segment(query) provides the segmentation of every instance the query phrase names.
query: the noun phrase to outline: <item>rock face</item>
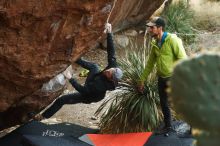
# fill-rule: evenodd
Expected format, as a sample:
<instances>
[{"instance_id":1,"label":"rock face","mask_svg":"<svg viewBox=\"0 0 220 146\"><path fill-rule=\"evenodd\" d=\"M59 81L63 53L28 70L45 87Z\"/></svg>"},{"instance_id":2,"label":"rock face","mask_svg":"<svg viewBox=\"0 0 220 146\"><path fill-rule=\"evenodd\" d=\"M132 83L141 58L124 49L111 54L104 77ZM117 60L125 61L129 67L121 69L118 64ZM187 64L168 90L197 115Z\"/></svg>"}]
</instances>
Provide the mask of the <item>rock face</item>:
<instances>
[{"instance_id":1,"label":"rock face","mask_svg":"<svg viewBox=\"0 0 220 146\"><path fill-rule=\"evenodd\" d=\"M63 71L81 55L91 48L95 47L99 41L104 39L103 31L103 27L109 17L109 22L113 24L114 32L134 25L150 17L153 12L162 4L163 0L95 0L47 0L43 1L35 0L0 0L0 84L0 129L24 122L28 120L27 113L40 110L46 106L51 102L62 92L62 88L53 92L47 92L42 90L42 85L58 74Z\"/></svg>"}]
</instances>

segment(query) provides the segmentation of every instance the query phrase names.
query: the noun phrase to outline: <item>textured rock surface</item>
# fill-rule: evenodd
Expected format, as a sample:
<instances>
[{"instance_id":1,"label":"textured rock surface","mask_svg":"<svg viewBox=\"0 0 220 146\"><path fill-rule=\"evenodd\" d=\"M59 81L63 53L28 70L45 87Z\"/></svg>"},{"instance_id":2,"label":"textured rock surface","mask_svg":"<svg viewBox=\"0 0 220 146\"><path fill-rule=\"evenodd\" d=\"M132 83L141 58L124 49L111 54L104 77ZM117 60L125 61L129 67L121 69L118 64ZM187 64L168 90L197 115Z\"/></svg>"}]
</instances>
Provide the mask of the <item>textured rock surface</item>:
<instances>
[{"instance_id":1,"label":"textured rock surface","mask_svg":"<svg viewBox=\"0 0 220 146\"><path fill-rule=\"evenodd\" d=\"M34 0L0 0L0 83L0 128L7 127L28 120L27 113L33 111L38 111L47 105L62 92L62 89L58 91L49 93L41 90L42 85L61 72L70 64L89 49L95 46L99 40L103 40L103 27L109 15L114 2L113 0L48 0L44 1ZM115 6L109 19L112 24L115 32L124 28L129 27L146 19L161 5L163 0L115 0Z\"/></svg>"}]
</instances>

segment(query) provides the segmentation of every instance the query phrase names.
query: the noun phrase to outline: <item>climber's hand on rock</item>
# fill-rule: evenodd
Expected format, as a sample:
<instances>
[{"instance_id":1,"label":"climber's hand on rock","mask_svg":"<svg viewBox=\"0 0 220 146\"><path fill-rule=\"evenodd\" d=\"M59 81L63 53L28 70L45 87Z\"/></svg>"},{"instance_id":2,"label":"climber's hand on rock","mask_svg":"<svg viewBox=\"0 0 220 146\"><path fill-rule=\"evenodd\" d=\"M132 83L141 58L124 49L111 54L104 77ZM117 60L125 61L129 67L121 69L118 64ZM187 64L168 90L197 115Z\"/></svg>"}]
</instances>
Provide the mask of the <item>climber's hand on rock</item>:
<instances>
[{"instance_id":1,"label":"climber's hand on rock","mask_svg":"<svg viewBox=\"0 0 220 146\"><path fill-rule=\"evenodd\" d=\"M63 73L64 77L68 79L70 79L74 76L73 75L72 71L73 73L72 66L69 66Z\"/></svg>"},{"instance_id":2,"label":"climber's hand on rock","mask_svg":"<svg viewBox=\"0 0 220 146\"><path fill-rule=\"evenodd\" d=\"M112 33L112 25L110 23L106 23L105 26L104 34L105 33Z\"/></svg>"}]
</instances>

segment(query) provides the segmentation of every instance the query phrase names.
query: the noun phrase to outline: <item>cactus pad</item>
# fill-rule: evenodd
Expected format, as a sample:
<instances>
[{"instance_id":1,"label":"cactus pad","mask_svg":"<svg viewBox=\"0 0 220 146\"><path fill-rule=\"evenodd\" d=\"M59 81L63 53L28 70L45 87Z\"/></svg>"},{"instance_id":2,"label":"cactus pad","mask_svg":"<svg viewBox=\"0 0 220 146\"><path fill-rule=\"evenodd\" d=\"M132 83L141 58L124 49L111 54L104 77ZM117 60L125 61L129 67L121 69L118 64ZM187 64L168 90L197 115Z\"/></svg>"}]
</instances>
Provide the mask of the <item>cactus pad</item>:
<instances>
[{"instance_id":1,"label":"cactus pad","mask_svg":"<svg viewBox=\"0 0 220 146\"><path fill-rule=\"evenodd\" d=\"M173 75L171 78L171 84L170 82L171 90L171 94L173 105L176 112L180 114L191 126L201 129L209 131L220 131L220 54L204 54L197 57L192 58L181 62L175 67Z\"/></svg>"}]
</instances>

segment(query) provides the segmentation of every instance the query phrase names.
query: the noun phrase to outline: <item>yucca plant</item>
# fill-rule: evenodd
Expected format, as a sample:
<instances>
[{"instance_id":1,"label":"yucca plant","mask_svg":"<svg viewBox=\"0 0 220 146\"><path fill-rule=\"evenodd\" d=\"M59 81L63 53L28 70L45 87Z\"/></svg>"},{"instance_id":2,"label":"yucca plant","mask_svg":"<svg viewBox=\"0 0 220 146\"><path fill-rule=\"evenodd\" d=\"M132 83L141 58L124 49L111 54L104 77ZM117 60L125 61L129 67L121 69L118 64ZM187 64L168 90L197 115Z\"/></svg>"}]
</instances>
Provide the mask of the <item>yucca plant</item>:
<instances>
[{"instance_id":1,"label":"yucca plant","mask_svg":"<svg viewBox=\"0 0 220 146\"><path fill-rule=\"evenodd\" d=\"M145 67L146 59L147 61L147 56L146 51L142 45L138 46L138 44L134 41L130 41L130 48L126 53L125 57L120 57L123 59L119 59L119 63L124 72L123 81L127 86L121 89L121 91L117 92L116 96L112 98L107 100L100 106L96 112L96 115L102 113L99 126L100 126L101 133L121 133L136 132L151 131L157 127L161 120L161 113L158 108L159 98L157 90L157 84L155 80L155 75L151 75L148 81L145 82L145 86L144 93L139 93L137 89L137 85L140 80L140 78ZM108 107L107 111L105 107Z\"/></svg>"},{"instance_id":2,"label":"yucca plant","mask_svg":"<svg viewBox=\"0 0 220 146\"><path fill-rule=\"evenodd\" d=\"M162 17L166 19L167 23L166 28L167 31L172 33L176 33L183 39L185 43L189 44L193 42L194 42L196 33L192 28L194 20L194 12L188 7L186 2L182 0L178 1L180 2L176 2L169 5L165 10L162 15Z\"/></svg>"}]
</instances>

